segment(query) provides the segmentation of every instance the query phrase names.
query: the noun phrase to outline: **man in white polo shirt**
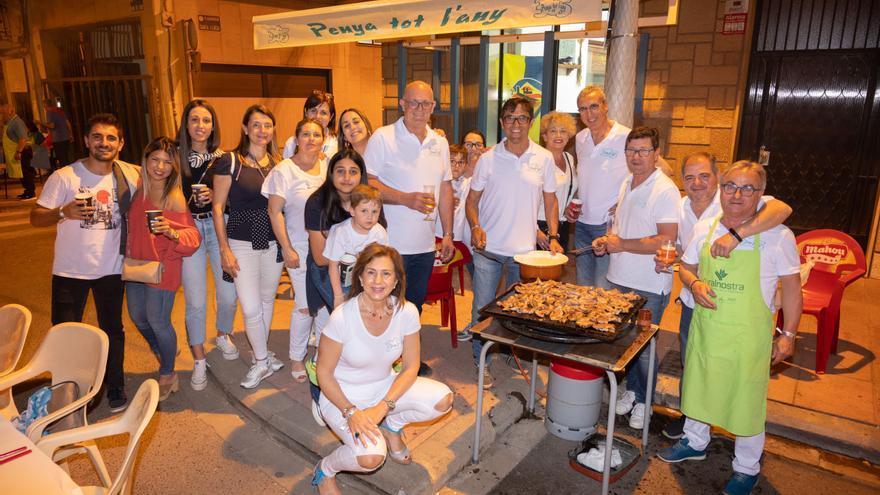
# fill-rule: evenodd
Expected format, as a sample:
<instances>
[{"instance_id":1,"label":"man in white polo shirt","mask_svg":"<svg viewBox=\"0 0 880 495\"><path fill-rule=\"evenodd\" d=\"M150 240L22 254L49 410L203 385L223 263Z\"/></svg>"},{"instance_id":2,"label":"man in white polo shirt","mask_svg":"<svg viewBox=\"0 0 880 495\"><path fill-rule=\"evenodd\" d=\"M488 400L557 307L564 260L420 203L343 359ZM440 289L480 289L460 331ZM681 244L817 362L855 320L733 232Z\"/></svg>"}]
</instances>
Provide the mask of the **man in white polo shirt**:
<instances>
[{"instance_id":1,"label":"man in white polo shirt","mask_svg":"<svg viewBox=\"0 0 880 495\"><path fill-rule=\"evenodd\" d=\"M608 118L608 108L604 91L599 86L588 86L581 91L577 99L578 109L582 121L587 127L576 135L575 142L578 165L578 197L583 204L579 213L566 209L568 220L576 220L575 235L575 248L589 247L594 240L605 235L610 209L616 204L621 184L628 174L624 150L629 128ZM587 251L578 256L576 261L577 273L576 278L577 284L607 288L611 286L606 279L610 257L595 255Z\"/></svg>"},{"instance_id":2,"label":"man in white polo shirt","mask_svg":"<svg viewBox=\"0 0 880 495\"><path fill-rule=\"evenodd\" d=\"M529 139L528 133L533 117L533 107L528 99L516 96L503 103L500 121L506 138L481 156L477 163L467 199L466 210L474 252L473 300L471 326L477 321L479 310L494 298L503 270L507 270L507 283L511 284L519 280L519 268L512 256L533 250L537 239L537 214L542 198L547 219L551 251L561 253L563 249L558 241L558 214L556 192L555 164L551 153ZM473 342L474 359L478 361L483 342L476 338ZM485 373L484 387L491 387L491 375Z\"/></svg>"},{"instance_id":3,"label":"man in white polo shirt","mask_svg":"<svg viewBox=\"0 0 880 495\"><path fill-rule=\"evenodd\" d=\"M640 126L629 133L624 151L630 176L621 184L612 231L592 243L597 255L611 254L607 278L614 288L639 294L648 300L643 308L651 310L653 323L659 324L672 288L672 273L655 273L653 257L664 241L677 239L680 195L676 184L655 165L660 154L658 130ZM644 423L647 381L649 371L656 376L657 361L653 370L649 370L650 353L646 348L627 373L627 389L617 400L617 415L632 412L629 423L632 428L641 429Z\"/></svg>"},{"instance_id":4,"label":"man in white polo shirt","mask_svg":"<svg viewBox=\"0 0 880 495\"><path fill-rule=\"evenodd\" d=\"M454 253L452 228L454 203L448 141L428 126L435 103L431 86L421 81L414 81L407 85L403 97L398 101L405 115L394 123L377 129L370 138L364 156L370 183L382 193L388 228L389 244L400 252L403 258L406 277L406 299L411 302L421 311L433 267L435 248L434 226L438 211L443 231L441 253L443 260L450 260ZM422 374L430 373L429 368L423 363Z\"/></svg>"}]
</instances>

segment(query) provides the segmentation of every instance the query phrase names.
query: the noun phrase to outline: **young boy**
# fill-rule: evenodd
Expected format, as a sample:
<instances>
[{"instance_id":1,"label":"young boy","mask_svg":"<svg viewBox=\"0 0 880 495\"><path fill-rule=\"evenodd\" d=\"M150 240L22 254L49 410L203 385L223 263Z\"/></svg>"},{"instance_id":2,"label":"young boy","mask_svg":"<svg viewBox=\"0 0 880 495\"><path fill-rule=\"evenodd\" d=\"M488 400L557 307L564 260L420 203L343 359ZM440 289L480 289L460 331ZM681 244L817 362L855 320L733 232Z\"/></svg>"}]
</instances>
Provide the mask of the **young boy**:
<instances>
[{"instance_id":1,"label":"young boy","mask_svg":"<svg viewBox=\"0 0 880 495\"><path fill-rule=\"evenodd\" d=\"M334 293L334 308L342 304L352 283L351 273L358 254L369 244L376 242L388 246L388 232L378 223L382 205L380 192L372 186L360 184L351 191L349 211L351 218L331 227L325 245L323 255L330 260L329 267L330 282Z\"/></svg>"},{"instance_id":2,"label":"young boy","mask_svg":"<svg viewBox=\"0 0 880 495\"><path fill-rule=\"evenodd\" d=\"M468 162L468 157L467 150L463 145L453 144L449 146L450 161L452 177L453 194L455 199L454 206L453 231L455 241L462 241L466 246L470 247L470 230L468 227L465 215L465 201L468 194L470 182L470 178L464 176ZM438 216L436 223L436 236L442 238L443 235L442 226Z\"/></svg>"}]
</instances>

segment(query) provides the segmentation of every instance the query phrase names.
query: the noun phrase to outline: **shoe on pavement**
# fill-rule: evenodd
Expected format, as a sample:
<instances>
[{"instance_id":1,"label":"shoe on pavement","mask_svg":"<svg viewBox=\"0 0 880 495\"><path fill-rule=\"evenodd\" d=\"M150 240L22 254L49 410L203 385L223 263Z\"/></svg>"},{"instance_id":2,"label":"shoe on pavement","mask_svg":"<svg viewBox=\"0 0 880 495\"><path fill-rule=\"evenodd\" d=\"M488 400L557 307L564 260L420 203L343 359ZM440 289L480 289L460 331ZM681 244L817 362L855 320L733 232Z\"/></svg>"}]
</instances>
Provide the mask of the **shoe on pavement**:
<instances>
[{"instance_id":1,"label":"shoe on pavement","mask_svg":"<svg viewBox=\"0 0 880 495\"><path fill-rule=\"evenodd\" d=\"M269 365L268 360L258 362L251 367L243 381L240 384L240 386L247 389L251 389L255 388L260 384L262 380L272 375L273 371Z\"/></svg>"},{"instance_id":2,"label":"shoe on pavement","mask_svg":"<svg viewBox=\"0 0 880 495\"><path fill-rule=\"evenodd\" d=\"M657 457L663 461L669 463L676 463L688 460L695 460L697 461L706 459L706 454L705 450L701 451L696 450L689 446L689 441L687 438L683 438L671 446L661 450L657 453Z\"/></svg>"},{"instance_id":3,"label":"shoe on pavement","mask_svg":"<svg viewBox=\"0 0 880 495\"><path fill-rule=\"evenodd\" d=\"M270 366L273 372L278 371L284 367L284 363L276 358L276 354L272 351L268 351L267 356L268 365ZM251 363L252 365L256 364L256 359L252 356Z\"/></svg>"},{"instance_id":4,"label":"shoe on pavement","mask_svg":"<svg viewBox=\"0 0 880 495\"><path fill-rule=\"evenodd\" d=\"M666 438L673 440L677 440L684 437L684 433L683 429L686 417L683 416L671 421L663 428L662 433Z\"/></svg>"},{"instance_id":5,"label":"shoe on pavement","mask_svg":"<svg viewBox=\"0 0 880 495\"><path fill-rule=\"evenodd\" d=\"M35 194L31 193L24 193L17 196L18 201L19 200L31 200L36 198Z\"/></svg>"},{"instance_id":6,"label":"shoe on pavement","mask_svg":"<svg viewBox=\"0 0 880 495\"><path fill-rule=\"evenodd\" d=\"M193 390L198 391L204 390L206 388L208 379L206 374L207 364L206 359L202 359L198 360L194 360L193 370L190 383Z\"/></svg>"},{"instance_id":7,"label":"shoe on pavement","mask_svg":"<svg viewBox=\"0 0 880 495\"><path fill-rule=\"evenodd\" d=\"M324 420L321 412L318 405L315 401L311 401L311 411L314 419L318 425L323 427L327 425Z\"/></svg>"},{"instance_id":8,"label":"shoe on pavement","mask_svg":"<svg viewBox=\"0 0 880 495\"><path fill-rule=\"evenodd\" d=\"M646 405L642 403L638 403L633 406L630 417L629 422L629 426L634 429L638 430L642 430L644 428L646 411Z\"/></svg>"},{"instance_id":9,"label":"shoe on pavement","mask_svg":"<svg viewBox=\"0 0 880 495\"><path fill-rule=\"evenodd\" d=\"M633 408L635 404L635 393L628 390L618 397L615 408L616 415L624 415L630 412Z\"/></svg>"},{"instance_id":10,"label":"shoe on pavement","mask_svg":"<svg viewBox=\"0 0 880 495\"><path fill-rule=\"evenodd\" d=\"M215 345L221 351L222 355L225 360L236 360L239 356L239 351L238 349L232 340L229 334L219 334L215 340Z\"/></svg>"},{"instance_id":11,"label":"shoe on pavement","mask_svg":"<svg viewBox=\"0 0 880 495\"><path fill-rule=\"evenodd\" d=\"M723 492L726 495L746 495L750 494L758 480L758 475L748 475L744 473L735 472L726 485Z\"/></svg>"},{"instance_id":12,"label":"shoe on pavement","mask_svg":"<svg viewBox=\"0 0 880 495\"><path fill-rule=\"evenodd\" d=\"M128 399L124 389L121 388L117 389L110 389L107 394L110 413L116 413L124 411L128 405Z\"/></svg>"},{"instance_id":13,"label":"shoe on pavement","mask_svg":"<svg viewBox=\"0 0 880 495\"><path fill-rule=\"evenodd\" d=\"M466 342L472 340L473 336L471 332L465 329L457 332L457 341L460 342Z\"/></svg>"}]
</instances>

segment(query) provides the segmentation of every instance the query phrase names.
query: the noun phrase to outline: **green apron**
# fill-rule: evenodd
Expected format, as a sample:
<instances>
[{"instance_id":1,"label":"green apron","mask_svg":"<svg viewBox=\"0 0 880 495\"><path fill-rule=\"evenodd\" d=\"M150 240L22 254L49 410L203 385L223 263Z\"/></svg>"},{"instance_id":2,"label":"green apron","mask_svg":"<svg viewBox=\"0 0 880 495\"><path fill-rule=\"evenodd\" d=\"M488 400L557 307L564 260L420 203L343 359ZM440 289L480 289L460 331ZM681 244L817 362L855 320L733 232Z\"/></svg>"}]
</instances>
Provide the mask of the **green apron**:
<instances>
[{"instance_id":1,"label":"green apron","mask_svg":"<svg viewBox=\"0 0 880 495\"><path fill-rule=\"evenodd\" d=\"M682 396L682 412L687 416L706 423L717 425L738 436L752 436L764 432L772 342L773 315L763 298L760 282L760 236L756 234L752 250L734 250L728 258L710 256L711 240L721 216L713 222L707 237L700 250L699 275L715 292L717 309L712 310L696 304L687 343Z\"/></svg>"},{"instance_id":2,"label":"green apron","mask_svg":"<svg viewBox=\"0 0 880 495\"><path fill-rule=\"evenodd\" d=\"M15 154L18 148L18 143L7 136L7 132L8 126L4 124L2 132L2 143L5 160L6 160L7 174L9 178L19 179L23 177L21 161L15 158Z\"/></svg>"}]
</instances>

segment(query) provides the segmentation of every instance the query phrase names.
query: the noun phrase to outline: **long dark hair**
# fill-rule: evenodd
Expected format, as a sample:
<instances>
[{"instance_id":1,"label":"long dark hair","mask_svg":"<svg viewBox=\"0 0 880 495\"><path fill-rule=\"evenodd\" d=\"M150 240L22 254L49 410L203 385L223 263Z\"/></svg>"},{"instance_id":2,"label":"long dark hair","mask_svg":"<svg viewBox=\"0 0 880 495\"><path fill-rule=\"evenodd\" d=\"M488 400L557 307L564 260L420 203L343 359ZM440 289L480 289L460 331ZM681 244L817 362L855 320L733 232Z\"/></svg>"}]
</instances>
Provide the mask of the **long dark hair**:
<instances>
[{"instance_id":1,"label":"long dark hair","mask_svg":"<svg viewBox=\"0 0 880 495\"><path fill-rule=\"evenodd\" d=\"M369 120L361 110L354 108L347 108L340 113L339 118L339 124L337 133L338 139L338 148L340 149L352 148L352 144L346 139L342 127L342 118L346 113L353 112L362 120L367 130L367 140L373 134L373 128Z\"/></svg>"},{"instance_id":2,"label":"long dark hair","mask_svg":"<svg viewBox=\"0 0 880 495\"><path fill-rule=\"evenodd\" d=\"M330 135L335 137L336 133L336 113L333 95L329 93L319 90L313 90L304 103L303 112L303 117L308 118L307 111L317 107L326 102L331 115L331 117L327 127L330 133Z\"/></svg>"},{"instance_id":3,"label":"long dark hair","mask_svg":"<svg viewBox=\"0 0 880 495\"><path fill-rule=\"evenodd\" d=\"M348 218L349 214L342 206L342 201L333 183L333 175L336 163L344 159L349 159L355 163L359 167L361 175L360 184L368 184L368 178L365 163L361 155L352 149L342 149L333 156L328 163L326 179L323 183L313 194L321 198L321 231L328 230L330 226L334 225Z\"/></svg>"},{"instance_id":4,"label":"long dark hair","mask_svg":"<svg viewBox=\"0 0 880 495\"><path fill-rule=\"evenodd\" d=\"M267 147L267 153L271 160L273 167L280 159L280 155L277 144L277 125L275 115L264 105L256 104L248 107L243 117L242 124L245 128L248 127L250 120L254 113L260 113L269 117L273 124L273 135ZM238 154L240 161L244 162L246 156L248 156L250 143L248 136L242 128L239 143L234 152Z\"/></svg>"},{"instance_id":5,"label":"long dark hair","mask_svg":"<svg viewBox=\"0 0 880 495\"><path fill-rule=\"evenodd\" d=\"M366 267L372 260L382 257L387 257L391 259L397 279L397 283L390 295L397 297L397 307L402 308L406 302L405 298L406 290L406 280L402 257L395 248L377 243L371 243L364 248L358 256L352 274L352 284L347 298L351 299L355 298L364 290L360 280L360 278Z\"/></svg>"},{"instance_id":6,"label":"long dark hair","mask_svg":"<svg viewBox=\"0 0 880 495\"><path fill-rule=\"evenodd\" d=\"M188 132L188 121L190 113L194 108L201 107L206 109L211 115L213 125L211 134L208 138L207 147L207 152L212 153L218 149L221 143L219 122L214 108L208 101L201 99L193 99L184 108L181 118L180 125L177 134L181 174L186 177L192 177L192 173L189 165L189 155L192 149L192 139Z\"/></svg>"},{"instance_id":7,"label":"long dark hair","mask_svg":"<svg viewBox=\"0 0 880 495\"><path fill-rule=\"evenodd\" d=\"M180 187L180 165L181 161L179 156L176 152L176 143L170 138L163 136L156 138L147 145L144 150L141 166L143 167L141 186L145 195L149 194L149 181L146 170L148 158L153 152L160 151L166 152L172 160L172 169L170 174L167 178L162 193L163 210L169 195L176 189Z\"/></svg>"}]
</instances>

